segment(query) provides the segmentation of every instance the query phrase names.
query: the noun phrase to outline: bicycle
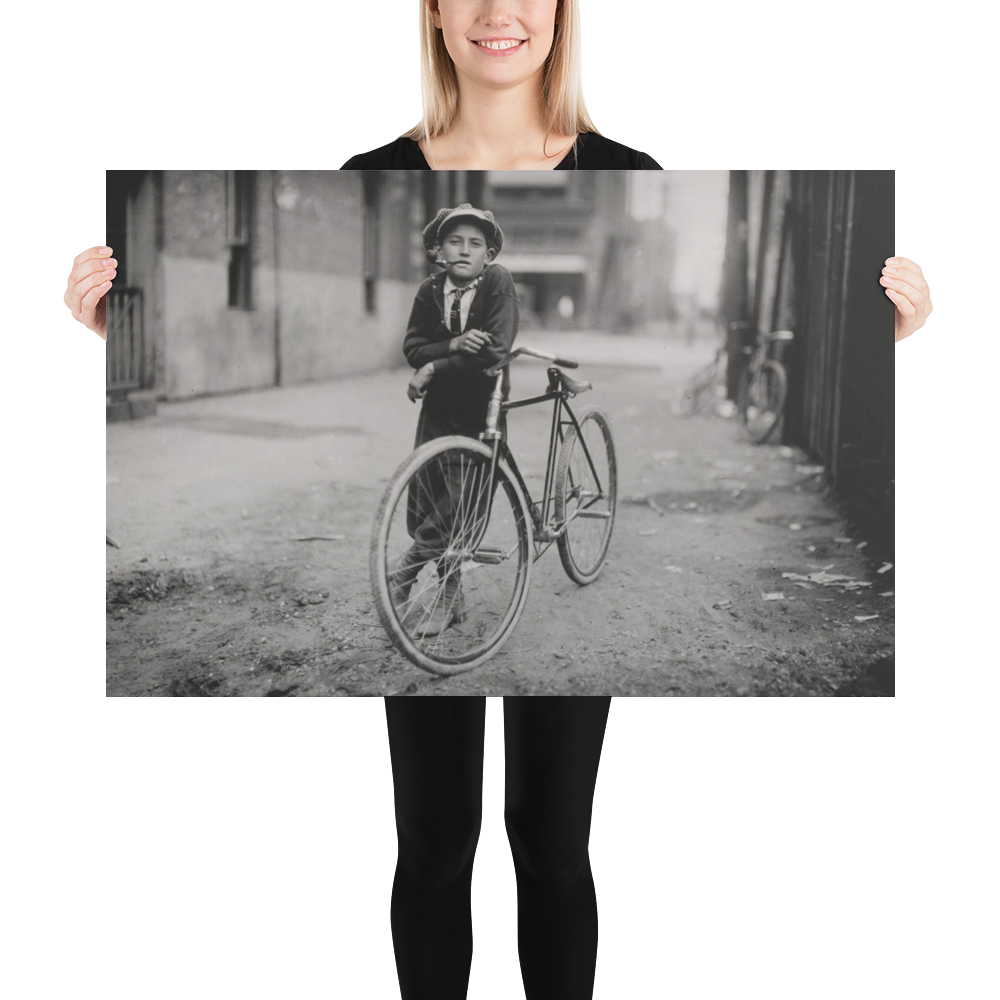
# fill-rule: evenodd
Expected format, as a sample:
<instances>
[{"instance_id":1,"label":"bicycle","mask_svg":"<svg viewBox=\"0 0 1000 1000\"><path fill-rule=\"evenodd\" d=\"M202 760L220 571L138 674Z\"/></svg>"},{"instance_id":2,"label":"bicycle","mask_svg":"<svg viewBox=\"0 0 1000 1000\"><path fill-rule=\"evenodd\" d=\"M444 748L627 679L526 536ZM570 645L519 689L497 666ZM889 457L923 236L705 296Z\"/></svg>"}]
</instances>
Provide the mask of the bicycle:
<instances>
[{"instance_id":1,"label":"bicycle","mask_svg":"<svg viewBox=\"0 0 1000 1000\"><path fill-rule=\"evenodd\" d=\"M787 374L782 362L772 355L772 345L779 345L793 339L794 334L786 329L770 333L759 333L754 347L744 348L750 359L742 375L738 399L738 407L743 425L753 443L763 444L768 440L781 420L787 394Z\"/></svg>"},{"instance_id":2,"label":"bicycle","mask_svg":"<svg viewBox=\"0 0 1000 1000\"><path fill-rule=\"evenodd\" d=\"M592 383L575 380L559 368L578 368L578 362L520 346L485 373L496 380L489 403L485 431L477 438L446 436L420 446L401 463L387 486L373 524L370 548L370 570L373 604L395 648L415 664L435 674L452 675L472 669L495 655L513 632L525 607L533 564L555 542L566 574L580 586L598 578L608 551L616 509L617 469L610 420L600 409L589 409L578 420L568 400L592 388ZM501 430L501 416L510 410L552 401L553 407L542 499L534 501ZM505 402L502 398L503 370L521 354L550 362L547 391L539 395ZM428 624L443 614L451 620L440 632L427 635Z\"/></svg>"}]
</instances>

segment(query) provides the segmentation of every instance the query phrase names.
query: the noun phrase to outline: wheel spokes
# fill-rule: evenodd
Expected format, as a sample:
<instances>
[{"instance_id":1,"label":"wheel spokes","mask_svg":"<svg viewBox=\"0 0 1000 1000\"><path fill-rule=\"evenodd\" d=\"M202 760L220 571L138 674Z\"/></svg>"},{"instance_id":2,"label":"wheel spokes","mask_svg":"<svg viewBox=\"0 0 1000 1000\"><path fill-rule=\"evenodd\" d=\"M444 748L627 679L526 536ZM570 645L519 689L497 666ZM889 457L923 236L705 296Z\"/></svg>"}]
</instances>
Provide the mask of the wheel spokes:
<instances>
[{"instance_id":1,"label":"wheel spokes","mask_svg":"<svg viewBox=\"0 0 1000 1000\"><path fill-rule=\"evenodd\" d=\"M580 434L571 441L571 451L567 471L567 484L565 509L567 542L580 571L585 575L593 572L602 560L611 517L610 505L603 486L608 483L610 475L607 446L602 429L595 419L585 419L580 426Z\"/></svg>"},{"instance_id":2,"label":"wheel spokes","mask_svg":"<svg viewBox=\"0 0 1000 1000\"><path fill-rule=\"evenodd\" d=\"M406 604L396 608L396 621L405 638L418 651L437 660L460 663L490 647L510 619L526 579L527 553L522 537L525 530L516 495L499 470L491 490L489 460L481 454L456 449L434 457L415 474L392 511L385 551L387 567L404 552L421 546L422 565L411 586ZM461 608L466 614L454 620L454 611Z\"/></svg>"}]
</instances>

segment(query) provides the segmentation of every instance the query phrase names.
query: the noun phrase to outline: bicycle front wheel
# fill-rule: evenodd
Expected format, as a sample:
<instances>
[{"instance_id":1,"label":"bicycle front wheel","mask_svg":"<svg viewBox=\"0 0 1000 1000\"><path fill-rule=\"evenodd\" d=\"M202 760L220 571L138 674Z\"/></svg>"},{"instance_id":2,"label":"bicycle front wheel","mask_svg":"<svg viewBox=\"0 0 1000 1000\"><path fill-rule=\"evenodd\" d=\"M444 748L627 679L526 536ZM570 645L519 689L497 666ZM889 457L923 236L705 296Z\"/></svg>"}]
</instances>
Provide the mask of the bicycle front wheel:
<instances>
[{"instance_id":1,"label":"bicycle front wheel","mask_svg":"<svg viewBox=\"0 0 1000 1000\"><path fill-rule=\"evenodd\" d=\"M787 393L787 376L783 366L778 361L768 360L763 363L760 368L750 379L746 387L742 402L742 420L749 437L756 443L764 443L770 438L781 418Z\"/></svg>"},{"instance_id":2,"label":"bicycle front wheel","mask_svg":"<svg viewBox=\"0 0 1000 1000\"><path fill-rule=\"evenodd\" d=\"M396 648L415 664L435 674L452 675L472 669L495 654L516 627L527 597L532 559L528 509L517 483L503 464L498 462L491 479L491 449L471 438L450 435L424 444L403 461L388 484L373 525L370 549L370 569L373 598L380 620Z\"/></svg>"},{"instance_id":3,"label":"bicycle front wheel","mask_svg":"<svg viewBox=\"0 0 1000 1000\"><path fill-rule=\"evenodd\" d=\"M555 515L558 525L565 527L557 539L560 556L567 575L578 584L585 585L594 581L600 573L607 554L613 527L616 505L617 476L615 452L609 418L601 410L589 410L579 422L579 434L574 426L566 434L560 452L555 482Z\"/></svg>"}]
</instances>

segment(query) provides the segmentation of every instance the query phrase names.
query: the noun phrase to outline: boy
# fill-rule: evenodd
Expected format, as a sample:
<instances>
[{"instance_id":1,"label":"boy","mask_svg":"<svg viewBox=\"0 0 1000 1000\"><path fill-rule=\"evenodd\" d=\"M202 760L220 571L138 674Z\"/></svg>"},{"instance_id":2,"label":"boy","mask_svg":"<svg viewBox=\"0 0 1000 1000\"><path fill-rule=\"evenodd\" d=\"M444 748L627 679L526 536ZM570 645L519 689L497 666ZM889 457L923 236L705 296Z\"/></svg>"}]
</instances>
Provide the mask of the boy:
<instances>
[{"instance_id":1,"label":"boy","mask_svg":"<svg viewBox=\"0 0 1000 1000\"><path fill-rule=\"evenodd\" d=\"M503 234L491 213L463 204L453 209L442 209L422 233L425 251L444 271L425 280L416 294L403 347L405 358L416 371L407 388L410 401L423 400L414 447L449 434L476 438L485 429L487 408L495 380L483 373L511 352L519 321L519 301L509 271L493 262L502 247ZM403 605L422 566L436 558L442 594L428 620L417 631L422 636L434 636L467 616L457 567L447 566L440 556L443 527L439 511L461 496L461 484L449 482L446 469L430 487L430 499L411 487L406 528L415 542L390 571L390 587L394 604ZM504 370L502 386L504 399L509 395L509 374Z\"/></svg>"}]
</instances>

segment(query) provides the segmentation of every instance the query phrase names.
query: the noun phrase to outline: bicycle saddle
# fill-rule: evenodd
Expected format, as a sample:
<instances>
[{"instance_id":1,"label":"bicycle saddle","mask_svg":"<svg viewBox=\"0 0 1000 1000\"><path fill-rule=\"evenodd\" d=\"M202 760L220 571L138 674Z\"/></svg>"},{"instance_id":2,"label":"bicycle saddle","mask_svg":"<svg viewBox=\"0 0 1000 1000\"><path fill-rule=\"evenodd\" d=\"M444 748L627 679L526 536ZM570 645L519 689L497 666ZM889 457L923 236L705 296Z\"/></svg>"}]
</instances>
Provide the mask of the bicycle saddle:
<instances>
[{"instance_id":1,"label":"bicycle saddle","mask_svg":"<svg viewBox=\"0 0 1000 1000\"><path fill-rule=\"evenodd\" d=\"M576 380L567 375L563 372L560 372L561 381L570 395L574 396L593 388L592 383L588 381Z\"/></svg>"}]
</instances>

